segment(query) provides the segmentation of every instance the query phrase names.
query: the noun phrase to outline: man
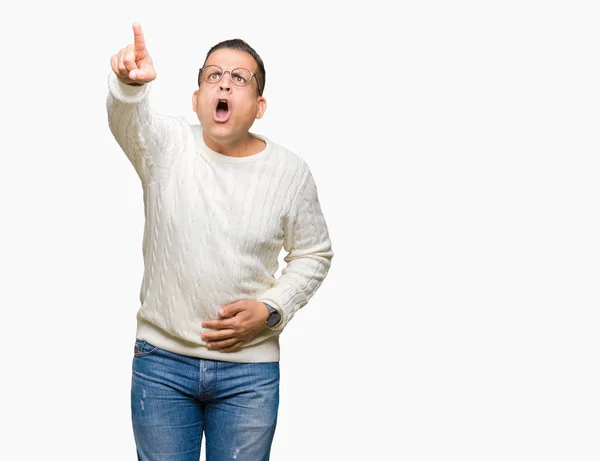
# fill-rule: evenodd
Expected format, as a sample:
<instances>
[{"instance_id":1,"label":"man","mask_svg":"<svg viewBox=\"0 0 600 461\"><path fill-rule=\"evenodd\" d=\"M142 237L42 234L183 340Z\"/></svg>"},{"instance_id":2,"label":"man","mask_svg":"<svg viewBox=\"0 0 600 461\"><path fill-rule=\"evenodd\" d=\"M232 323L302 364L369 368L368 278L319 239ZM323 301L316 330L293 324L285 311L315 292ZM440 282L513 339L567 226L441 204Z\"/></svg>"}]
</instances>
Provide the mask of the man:
<instances>
[{"instance_id":1,"label":"man","mask_svg":"<svg viewBox=\"0 0 600 461\"><path fill-rule=\"evenodd\" d=\"M219 43L209 50L198 78L198 86L191 99L200 124L192 126L181 117L170 117L154 112L147 102L151 83L157 76L139 24L133 23L134 42L112 56L107 106L110 131L135 168L143 187L145 222L142 247L145 268L141 286L133 364L131 396L132 422L139 461L199 460L203 431L206 437L206 461L236 460L268 460L276 424L279 399L279 335L298 310L307 304L328 274L333 253L326 223L319 203L316 185L306 161L263 136L249 132L255 120L262 117L266 109L264 64L256 52L239 38ZM281 276L275 280L281 248L287 251Z\"/></svg>"}]
</instances>

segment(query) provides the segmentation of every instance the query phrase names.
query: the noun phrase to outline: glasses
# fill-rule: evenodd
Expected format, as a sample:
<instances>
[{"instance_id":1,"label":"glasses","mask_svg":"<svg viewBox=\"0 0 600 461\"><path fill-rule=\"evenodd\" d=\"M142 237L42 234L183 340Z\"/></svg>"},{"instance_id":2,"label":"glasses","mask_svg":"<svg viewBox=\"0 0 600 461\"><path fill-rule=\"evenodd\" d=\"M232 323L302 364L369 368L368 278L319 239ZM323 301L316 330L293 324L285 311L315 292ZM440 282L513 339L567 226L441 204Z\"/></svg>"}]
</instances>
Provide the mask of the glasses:
<instances>
[{"instance_id":1,"label":"glasses","mask_svg":"<svg viewBox=\"0 0 600 461\"><path fill-rule=\"evenodd\" d=\"M260 87L256 74L245 68L237 68L233 69L220 67L215 65L209 65L199 69L198 85L201 80L213 84L220 82L227 71L230 73L230 80L234 85L242 87L248 85L253 77L256 79L258 87Z\"/></svg>"}]
</instances>

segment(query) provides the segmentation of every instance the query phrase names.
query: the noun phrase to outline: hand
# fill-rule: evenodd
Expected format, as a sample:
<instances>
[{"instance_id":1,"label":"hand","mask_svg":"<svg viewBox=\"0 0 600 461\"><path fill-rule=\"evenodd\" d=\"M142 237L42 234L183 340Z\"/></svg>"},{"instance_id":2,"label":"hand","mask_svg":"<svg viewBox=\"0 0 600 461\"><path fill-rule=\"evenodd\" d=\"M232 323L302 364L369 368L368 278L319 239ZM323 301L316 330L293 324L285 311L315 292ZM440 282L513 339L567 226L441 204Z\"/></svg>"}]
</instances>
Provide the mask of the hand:
<instances>
[{"instance_id":1,"label":"hand","mask_svg":"<svg viewBox=\"0 0 600 461\"><path fill-rule=\"evenodd\" d=\"M217 349L221 352L233 352L239 350L243 344L246 344L256 337L260 332L267 328L266 321L270 313L264 303L249 299L243 299L224 306L219 309L220 319L203 321L202 326L217 331L204 333L201 336L202 340L208 341L207 347L211 349Z\"/></svg>"},{"instance_id":2,"label":"hand","mask_svg":"<svg viewBox=\"0 0 600 461\"><path fill-rule=\"evenodd\" d=\"M153 65L152 60L146 48L143 34L140 23L133 23L134 41L134 45L130 44L111 57L111 67L117 76L123 83L133 85L139 85L150 82L156 78L156 72Z\"/></svg>"}]
</instances>

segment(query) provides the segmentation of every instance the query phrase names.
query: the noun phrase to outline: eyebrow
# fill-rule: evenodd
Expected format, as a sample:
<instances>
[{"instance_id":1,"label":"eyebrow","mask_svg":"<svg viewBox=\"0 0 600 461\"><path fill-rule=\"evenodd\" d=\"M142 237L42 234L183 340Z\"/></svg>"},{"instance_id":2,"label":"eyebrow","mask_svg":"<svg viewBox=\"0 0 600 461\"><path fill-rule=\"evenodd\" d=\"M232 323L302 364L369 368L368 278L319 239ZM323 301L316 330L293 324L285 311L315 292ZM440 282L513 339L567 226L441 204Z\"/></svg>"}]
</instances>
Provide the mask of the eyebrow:
<instances>
[{"instance_id":1,"label":"eyebrow","mask_svg":"<svg viewBox=\"0 0 600 461\"><path fill-rule=\"evenodd\" d=\"M243 66L244 65L237 65L231 68L233 69L240 68L244 68L249 70L255 74L258 74L258 70L252 70L252 68ZM219 64L211 63L208 62L204 64L204 67L211 65L219 66L219 67L223 68L224 66Z\"/></svg>"}]
</instances>

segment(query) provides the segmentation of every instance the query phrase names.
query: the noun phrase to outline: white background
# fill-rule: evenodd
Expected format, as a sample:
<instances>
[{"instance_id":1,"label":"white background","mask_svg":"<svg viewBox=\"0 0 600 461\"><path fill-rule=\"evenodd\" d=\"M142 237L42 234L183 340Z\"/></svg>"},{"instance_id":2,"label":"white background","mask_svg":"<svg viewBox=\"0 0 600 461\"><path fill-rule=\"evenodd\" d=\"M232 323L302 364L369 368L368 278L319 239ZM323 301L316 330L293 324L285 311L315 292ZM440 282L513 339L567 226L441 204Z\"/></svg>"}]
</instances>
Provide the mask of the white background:
<instances>
[{"instance_id":1,"label":"white background","mask_svg":"<svg viewBox=\"0 0 600 461\"><path fill-rule=\"evenodd\" d=\"M386 2L270 2L262 1L170 2L121 0L97 2L23 2L3 10L0 31L2 70L1 266L2 272L2 438L0 460L135 460L129 398L135 321L143 266L141 243L143 228L142 192L137 175L108 130L105 103L110 56L133 40L131 22L140 21L158 73L150 98L156 111L197 121L190 107L198 70L212 44L240 36L256 49L266 63L268 112L251 129L298 153L311 165L336 254L330 272L319 291L282 334L281 409L272 452L272 460L462 460L598 460L600 456L599 279L599 18L592 1L424 1L399 3L393 11Z\"/></svg>"}]
</instances>

